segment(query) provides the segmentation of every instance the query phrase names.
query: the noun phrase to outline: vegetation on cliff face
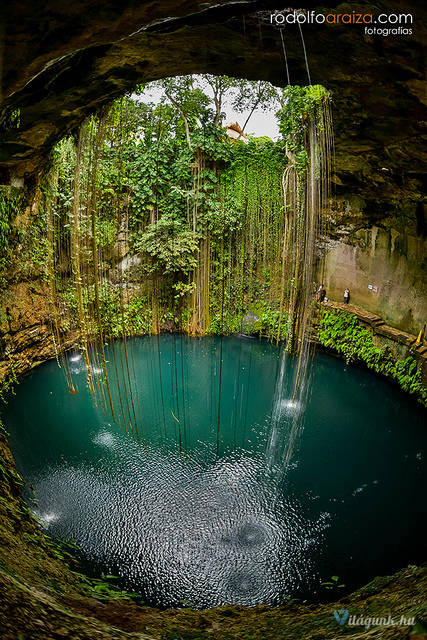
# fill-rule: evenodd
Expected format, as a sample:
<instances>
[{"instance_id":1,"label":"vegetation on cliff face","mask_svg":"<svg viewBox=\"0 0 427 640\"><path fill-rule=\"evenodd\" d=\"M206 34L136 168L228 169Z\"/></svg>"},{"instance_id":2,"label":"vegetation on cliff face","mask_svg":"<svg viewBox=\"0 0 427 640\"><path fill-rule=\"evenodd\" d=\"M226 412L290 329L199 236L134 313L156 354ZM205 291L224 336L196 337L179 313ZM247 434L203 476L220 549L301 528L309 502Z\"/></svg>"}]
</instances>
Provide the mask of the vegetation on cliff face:
<instances>
[{"instance_id":1,"label":"vegetation on cliff face","mask_svg":"<svg viewBox=\"0 0 427 640\"><path fill-rule=\"evenodd\" d=\"M277 297L277 276L278 252L283 224L283 204L281 194L281 180L285 159L282 143L252 140L248 145L232 143L222 129L209 122L210 112L206 105L207 98L201 91L168 83L166 94L174 100L170 104L148 105L124 97L102 119L94 118L87 124L81 171L80 244L84 247L91 243L87 202L96 198L97 218L95 229L101 279L99 290L104 332L120 336L123 320L128 328L157 333L165 319L169 326L195 334L235 330L237 317L241 318L251 301L266 298L273 306ZM57 243L62 255L56 275L58 293L73 303L66 262L68 248L76 244L71 237L68 209L75 162L74 143L68 139L60 148L56 199L53 204ZM93 156L94 140L99 158L97 175L93 175ZM126 289L125 318L110 311L123 307L123 288ZM93 304L95 292L91 290L84 301L86 308ZM101 126L105 132L99 136Z\"/></svg>"},{"instance_id":2,"label":"vegetation on cliff face","mask_svg":"<svg viewBox=\"0 0 427 640\"><path fill-rule=\"evenodd\" d=\"M413 354L409 352L404 360L398 360L388 347L380 349L373 344L371 333L359 324L358 319L352 314L343 311L322 307L319 331L319 340L322 345L335 351L342 355L347 363L356 362L363 362L368 368L397 382L405 392L415 395L421 403L427 406L427 392L422 380L421 371Z\"/></svg>"},{"instance_id":3,"label":"vegetation on cliff face","mask_svg":"<svg viewBox=\"0 0 427 640\"><path fill-rule=\"evenodd\" d=\"M10 256L10 251L12 246L17 243L18 237L18 231L14 225L14 221L19 213L22 205L22 190L11 187L1 187L0 190L0 279L0 289L4 289L7 285L7 281L4 275L7 269Z\"/></svg>"},{"instance_id":4,"label":"vegetation on cliff face","mask_svg":"<svg viewBox=\"0 0 427 640\"><path fill-rule=\"evenodd\" d=\"M311 164L314 172L321 172L321 150L316 147L310 160L306 150L312 117L324 129L327 125L321 121L321 105L327 95L321 87L285 89L281 94L267 83L251 83L223 78L215 81L209 76L204 80L212 85L214 102L190 78L168 79L159 83L166 100L156 105L125 97L83 125L77 147L72 137L63 141L55 150L41 214L50 220L53 259L45 270L62 305L75 316L75 323L82 325L82 312L88 317L94 305L100 308L97 330L92 326L85 327L112 336L136 332L158 332L162 327L197 334L236 332L246 312L261 304L264 308L262 329L280 339L289 329L282 305L302 270L294 255L286 256L288 264L295 262L296 273L284 273L284 250L290 231L290 212L295 210L295 234L290 251L303 239L306 176ZM277 142L249 137L249 144L231 140L220 126L223 96L234 89L236 103L251 107L285 105L279 113L285 138ZM298 203L283 201L284 169L291 163L298 173ZM77 182L79 202L74 206ZM83 286L81 304L78 289Z\"/></svg>"},{"instance_id":5,"label":"vegetation on cliff face","mask_svg":"<svg viewBox=\"0 0 427 640\"><path fill-rule=\"evenodd\" d=\"M46 276L50 287L54 339L71 393L75 391L62 348L63 321L70 322L85 360L89 387L101 406L109 406L114 420L117 413L112 404L110 377L121 376L124 401L119 401L124 425L133 418L133 432L139 438L133 401L131 359L126 340L135 325L151 324L147 332L157 334L162 328L161 319L166 317L168 331L183 330L190 335L225 334L238 330L245 314L261 301L272 318L263 326L279 340L284 339L288 352L298 355L297 374L292 396L295 400L309 360L308 332L313 318L318 239L328 206L332 138L329 94L321 87L292 87L279 92L269 85L221 78L214 80L208 76L205 80L212 88L214 108L201 88L194 85L192 78L168 78L156 84L164 93L164 101L156 106L126 98L119 100L111 108L82 123L76 140L65 140L53 159L44 193L47 234ZM281 117L285 138L276 143L268 139L247 139L237 122L225 131L220 125L222 99L231 88L237 92L235 100L254 109L282 99ZM125 351L124 362L107 368L104 345L122 337ZM102 382L92 373L92 369L104 371ZM125 419L128 398L133 410ZM143 323L137 320L142 311Z\"/></svg>"},{"instance_id":6,"label":"vegetation on cliff face","mask_svg":"<svg viewBox=\"0 0 427 640\"><path fill-rule=\"evenodd\" d=\"M309 159L306 141L313 118L320 130L327 128L321 105L328 95L323 87L288 87L280 93L270 85L205 76L205 85L197 86L193 78L166 79L156 85L165 97L158 105L146 101L144 86L135 95L124 97L84 123L79 135L80 151L75 137L66 138L55 147L42 189L28 214L22 214L22 190L10 188L0 194L1 242L0 285L3 300L2 325L7 330L8 287L15 282L44 280L50 291L50 318L58 348L64 336L80 328L82 333L105 340L165 330L182 330L194 335L235 333L249 326L248 330L279 340L286 337L297 316L291 305L301 299L294 282L305 272L304 251L297 253L303 227L307 175L311 164L318 174L321 168L318 146ZM224 99L234 95L235 106L279 108L278 116L283 139L275 141L250 137L247 144L230 140L221 126ZM403 388L418 394L419 374L414 372L412 362L404 365L368 354L370 368L399 380ZM314 293L313 271L304 284L305 292ZM294 236L290 240L290 209L296 212ZM206 85L211 87L213 99L205 92Z\"/></svg>"}]
</instances>

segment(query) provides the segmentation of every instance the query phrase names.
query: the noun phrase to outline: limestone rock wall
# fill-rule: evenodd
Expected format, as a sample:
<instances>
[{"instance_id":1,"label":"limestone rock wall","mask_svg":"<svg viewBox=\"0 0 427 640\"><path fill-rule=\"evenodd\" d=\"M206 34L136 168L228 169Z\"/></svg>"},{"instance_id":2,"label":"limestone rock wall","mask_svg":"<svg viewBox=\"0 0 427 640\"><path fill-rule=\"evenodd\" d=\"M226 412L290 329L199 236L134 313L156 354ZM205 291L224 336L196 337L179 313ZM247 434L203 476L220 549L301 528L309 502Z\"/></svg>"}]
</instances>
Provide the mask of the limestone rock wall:
<instances>
[{"instance_id":1,"label":"limestone rock wall","mask_svg":"<svg viewBox=\"0 0 427 640\"><path fill-rule=\"evenodd\" d=\"M342 301L344 289L348 287L351 293L351 302L381 316L388 324L408 332L417 334L427 320L427 241L422 237L391 229L382 229L374 226L354 232L351 238L333 242L326 256L324 282L328 297L332 300Z\"/></svg>"}]
</instances>

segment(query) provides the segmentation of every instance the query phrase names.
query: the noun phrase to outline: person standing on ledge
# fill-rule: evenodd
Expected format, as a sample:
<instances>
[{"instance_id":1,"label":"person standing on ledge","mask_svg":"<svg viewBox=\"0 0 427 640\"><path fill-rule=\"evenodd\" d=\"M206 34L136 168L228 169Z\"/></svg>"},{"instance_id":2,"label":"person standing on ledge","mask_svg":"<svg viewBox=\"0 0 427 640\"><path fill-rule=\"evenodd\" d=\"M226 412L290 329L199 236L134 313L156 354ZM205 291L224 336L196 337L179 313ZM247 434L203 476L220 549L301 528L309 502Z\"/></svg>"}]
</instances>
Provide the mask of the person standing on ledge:
<instances>
[{"instance_id":1,"label":"person standing on ledge","mask_svg":"<svg viewBox=\"0 0 427 640\"><path fill-rule=\"evenodd\" d=\"M347 287L344 292L344 296L343 297L344 303L348 304L350 299L350 291Z\"/></svg>"},{"instance_id":2,"label":"person standing on ledge","mask_svg":"<svg viewBox=\"0 0 427 640\"><path fill-rule=\"evenodd\" d=\"M326 291L323 284L321 284L317 292L316 298L319 302L323 302L325 299L326 295Z\"/></svg>"}]
</instances>

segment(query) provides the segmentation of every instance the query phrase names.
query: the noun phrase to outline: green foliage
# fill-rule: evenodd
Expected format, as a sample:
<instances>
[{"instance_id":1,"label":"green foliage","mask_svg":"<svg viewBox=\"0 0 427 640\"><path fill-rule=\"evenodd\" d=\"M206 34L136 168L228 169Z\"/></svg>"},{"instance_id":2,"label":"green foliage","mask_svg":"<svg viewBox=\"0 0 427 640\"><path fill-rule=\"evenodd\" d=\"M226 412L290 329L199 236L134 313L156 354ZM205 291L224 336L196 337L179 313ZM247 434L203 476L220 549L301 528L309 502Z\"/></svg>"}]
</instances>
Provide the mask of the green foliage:
<instances>
[{"instance_id":1,"label":"green foliage","mask_svg":"<svg viewBox=\"0 0 427 640\"><path fill-rule=\"evenodd\" d=\"M2 120L0 128L0 135L5 133L13 129L19 129L21 122L21 112L20 108L13 108L9 107L2 116Z\"/></svg>"},{"instance_id":2,"label":"green foliage","mask_svg":"<svg viewBox=\"0 0 427 640\"><path fill-rule=\"evenodd\" d=\"M123 335L147 334L151 333L153 315L147 299L144 297L133 297L130 301L126 309L121 310L119 300L116 298L114 306L110 306L109 311L109 324L106 314L104 314L104 328L115 337L120 337Z\"/></svg>"},{"instance_id":3,"label":"green foliage","mask_svg":"<svg viewBox=\"0 0 427 640\"><path fill-rule=\"evenodd\" d=\"M175 299L178 299L190 294L195 290L196 285L194 282L186 283L182 282L178 282L173 285L174 292L175 290Z\"/></svg>"},{"instance_id":4,"label":"green foliage","mask_svg":"<svg viewBox=\"0 0 427 640\"><path fill-rule=\"evenodd\" d=\"M166 98L170 103L178 112L179 116L175 122L175 130L178 137L184 133L191 148L191 140L187 137L192 129L193 130L199 122L205 122L210 115L209 107L210 101L207 95L198 87L194 83L193 76L180 76L166 78L152 84L162 89Z\"/></svg>"},{"instance_id":5,"label":"green foliage","mask_svg":"<svg viewBox=\"0 0 427 640\"><path fill-rule=\"evenodd\" d=\"M309 117L321 102L329 96L328 92L323 86L319 85L302 86L296 85L289 85L282 90L283 105L280 113L280 127L282 132L286 136L299 131L305 127Z\"/></svg>"},{"instance_id":6,"label":"green foliage","mask_svg":"<svg viewBox=\"0 0 427 640\"><path fill-rule=\"evenodd\" d=\"M150 257L153 271L157 270L168 274L179 272L183 274L187 274L195 267L197 258L199 235L193 232L186 230L185 226L179 221L172 219L167 216L163 216L158 222L149 226L145 232L140 235L134 244L134 249Z\"/></svg>"},{"instance_id":7,"label":"green foliage","mask_svg":"<svg viewBox=\"0 0 427 640\"><path fill-rule=\"evenodd\" d=\"M6 241L10 230L10 221L18 211L16 204L16 199L12 195L9 188L2 187L0 191L0 241L2 250L4 250Z\"/></svg>"},{"instance_id":8,"label":"green foliage","mask_svg":"<svg viewBox=\"0 0 427 640\"><path fill-rule=\"evenodd\" d=\"M12 240L17 238L16 230L14 230L13 221L20 211L23 204L23 193L22 189L11 187L3 187L0 187L0 272L7 268L7 258L6 254L11 246Z\"/></svg>"},{"instance_id":9,"label":"green foliage","mask_svg":"<svg viewBox=\"0 0 427 640\"><path fill-rule=\"evenodd\" d=\"M119 577L112 575L103 576L103 579L97 579L89 577L81 573L74 571L73 574L78 578L81 591L87 596L101 601L106 600L118 599L123 600L132 600L139 604L143 604L142 597L140 594L123 590L116 586L115 582Z\"/></svg>"},{"instance_id":10,"label":"green foliage","mask_svg":"<svg viewBox=\"0 0 427 640\"><path fill-rule=\"evenodd\" d=\"M296 169L298 173L300 176L304 175L307 169L308 165L308 158L307 151L304 149L300 150L302 151L298 151L295 155L295 163Z\"/></svg>"},{"instance_id":11,"label":"green foliage","mask_svg":"<svg viewBox=\"0 0 427 640\"><path fill-rule=\"evenodd\" d=\"M332 575L329 581L322 582L321 585L322 586L327 590L334 590L338 588L344 588L346 584L339 584L339 576L334 575Z\"/></svg>"},{"instance_id":12,"label":"green foliage","mask_svg":"<svg viewBox=\"0 0 427 640\"><path fill-rule=\"evenodd\" d=\"M201 219L205 222L207 227L214 238L220 239L228 236L241 229L243 212L241 204L237 198L227 194L225 198L221 201L214 197L206 198L205 204L205 208L201 215Z\"/></svg>"},{"instance_id":13,"label":"green foliage","mask_svg":"<svg viewBox=\"0 0 427 640\"><path fill-rule=\"evenodd\" d=\"M98 219L96 227L97 239L97 246L101 249L112 246L116 240L117 234L117 225L116 221L106 219L102 220Z\"/></svg>"},{"instance_id":14,"label":"green foliage","mask_svg":"<svg viewBox=\"0 0 427 640\"><path fill-rule=\"evenodd\" d=\"M151 140L146 144L136 144L129 147L126 152L128 171L127 180L132 191L132 221L137 222L145 222L150 219L151 214L155 210L171 216L185 215L187 200L192 196L191 173L192 154L182 141L163 139L163 136L156 140Z\"/></svg>"},{"instance_id":15,"label":"green foliage","mask_svg":"<svg viewBox=\"0 0 427 640\"><path fill-rule=\"evenodd\" d=\"M312 85L304 87L296 85L285 87L282 91L282 99L283 105L281 109L278 113L280 130L287 142L288 147L290 151L297 152L302 151L303 147L303 141L310 121L314 121L321 128L323 127L322 116L322 102L329 99L329 94L325 88L320 85Z\"/></svg>"},{"instance_id":16,"label":"green foliage","mask_svg":"<svg viewBox=\"0 0 427 640\"><path fill-rule=\"evenodd\" d=\"M242 319L242 314L232 313L229 309L225 309L221 314L221 309L216 309L212 314L210 324L207 331L208 335L229 335L239 333L241 329Z\"/></svg>"},{"instance_id":17,"label":"green foliage","mask_svg":"<svg viewBox=\"0 0 427 640\"><path fill-rule=\"evenodd\" d=\"M9 373L4 377L0 381L0 401L6 403L9 395L15 395L15 386L19 383L16 371L16 361L9 357Z\"/></svg>"},{"instance_id":18,"label":"green foliage","mask_svg":"<svg viewBox=\"0 0 427 640\"><path fill-rule=\"evenodd\" d=\"M247 111L251 114L256 109L264 111L274 108L278 102L279 98L279 90L270 83L266 81L253 81L242 79L238 82L238 91L233 102L233 107L237 112Z\"/></svg>"},{"instance_id":19,"label":"green foliage","mask_svg":"<svg viewBox=\"0 0 427 640\"><path fill-rule=\"evenodd\" d=\"M277 335L279 315L279 306L278 301L271 303L264 301L258 301L257 303L250 306L250 309L241 309L234 307L229 303L222 314L219 305L214 305L211 310L211 321L207 333L211 335L228 335L242 332L243 318L249 310L252 313L258 318L253 325L253 333L271 339L275 339ZM285 339L287 327L287 319L286 314L283 314L280 333L281 339Z\"/></svg>"},{"instance_id":20,"label":"green foliage","mask_svg":"<svg viewBox=\"0 0 427 640\"><path fill-rule=\"evenodd\" d=\"M19 244L18 248L19 262L16 268L15 274L15 278L19 278L38 277L44 279L46 276L46 264L48 252L48 247L47 238L45 233L46 223L46 213L42 206L38 210L38 215L34 217L31 224L27 225L19 234Z\"/></svg>"},{"instance_id":21,"label":"green foliage","mask_svg":"<svg viewBox=\"0 0 427 640\"><path fill-rule=\"evenodd\" d=\"M145 86L131 98L125 97L115 102L102 119L94 117L85 123L87 141L82 152L79 217L82 273L86 274L92 270L90 217L92 193L96 195L96 241L102 282L99 287L100 320L104 335L117 337L125 333L148 333L161 327L169 312L174 326L192 332L227 333L240 331L241 321L248 309L264 305L257 313L260 319L256 329L261 335L277 336L281 287L281 256L285 223L282 181L287 160L287 140L273 141L268 138L250 138L248 144L229 139L221 125L223 98L232 99L242 108L271 108L277 98L277 90L267 83L255 83L223 77L206 76L201 82L192 78L169 78L157 83L165 98L157 105L148 102ZM70 281L70 213L76 156L75 140L68 138L57 147L54 163L59 175L51 209L56 231L56 252L61 255L55 275L57 290L68 314L76 319L76 298ZM100 332L94 320L95 292L91 276L84 275L82 299L89 331ZM304 108L311 108L324 90L298 88ZM297 172L306 173L309 158L302 147L295 155ZM117 265L116 239L132 265L130 272ZM118 278L133 281L125 296ZM291 117L295 131L300 129L296 106ZM283 316L279 335L284 335L287 319ZM207 84L214 95L213 101L205 92ZM93 173L95 147L97 151L97 169Z\"/></svg>"},{"instance_id":22,"label":"green foliage","mask_svg":"<svg viewBox=\"0 0 427 640\"><path fill-rule=\"evenodd\" d=\"M279 312L279 307L278 303L273 306L264 302L259 307L255 309L255 314L259 317L259 321L255 325L255 329L259 331L260 335L268 337L276 337L278 332ZM287 333L287 318L286 314L282 314L282 317L280 327L280 336L283 340Z\"/></svg>"},{"instance_id":23,"label":"green foliage","mask_svg":"<svg viewBox=\"0 0 427 640\"><path fill-rule=\"evenodd\" d=\"M331 348L343 355L347 362L360 361L365 363L371 369L396 381L404 391L415 395L421 403L427 406L427 391L422 382L421 371L418 367L416 359L411 353L403 360L397 360L388 347L381 349L374 346L370 332L359 325L357 318L352 314L342 311L329 309L324 307L322 311L319 332L319 339L321 344L326 347Z\"/></svg>"}]
</instances>

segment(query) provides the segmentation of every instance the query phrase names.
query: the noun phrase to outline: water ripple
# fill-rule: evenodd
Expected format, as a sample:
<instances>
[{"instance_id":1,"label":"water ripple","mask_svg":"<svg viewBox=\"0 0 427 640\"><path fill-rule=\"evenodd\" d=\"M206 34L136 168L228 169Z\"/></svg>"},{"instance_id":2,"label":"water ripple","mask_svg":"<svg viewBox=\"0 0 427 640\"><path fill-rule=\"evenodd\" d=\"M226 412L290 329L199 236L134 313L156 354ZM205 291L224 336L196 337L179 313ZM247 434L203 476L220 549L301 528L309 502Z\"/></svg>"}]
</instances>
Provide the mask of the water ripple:
<instances>
[{"instance_id":1,"label":"water ripple","mask_svg":"<svg viewBox=\"0 0 427 640\"><path fill-rule=\"evenodd\" d=\"M61 464L51 469L37 482L36 491L42 502L54 506L61 515L54 528L57 534L74 540L93 563L109 567L119 575L124 586L142 592L148 600L169 607L189 602L198 607L208 607L233 602L248 605L264 602L277 603L314 579L310 558L313 547L321 543L325 522L311 522L303 516L298 502L281 498L279 489L265 472L262 460L243 455L210 461L197 456L166 455L155 448L141 449L125 439L111 439L102 431L95 440L96 444L115 448L115 473L111 476L111 458L102 458L96 467Z\"/></svg>"}]
</instances>

